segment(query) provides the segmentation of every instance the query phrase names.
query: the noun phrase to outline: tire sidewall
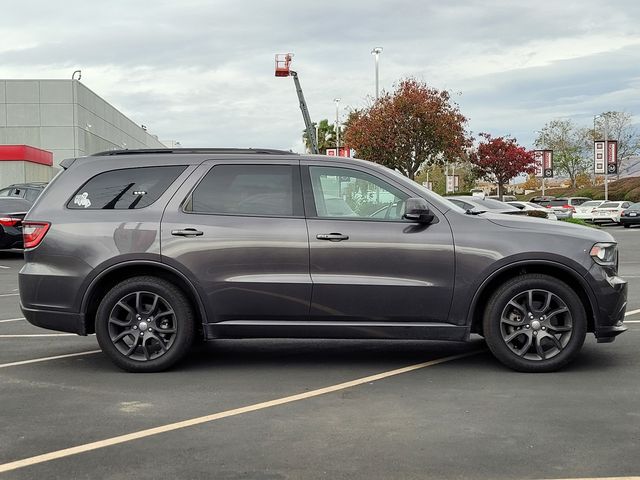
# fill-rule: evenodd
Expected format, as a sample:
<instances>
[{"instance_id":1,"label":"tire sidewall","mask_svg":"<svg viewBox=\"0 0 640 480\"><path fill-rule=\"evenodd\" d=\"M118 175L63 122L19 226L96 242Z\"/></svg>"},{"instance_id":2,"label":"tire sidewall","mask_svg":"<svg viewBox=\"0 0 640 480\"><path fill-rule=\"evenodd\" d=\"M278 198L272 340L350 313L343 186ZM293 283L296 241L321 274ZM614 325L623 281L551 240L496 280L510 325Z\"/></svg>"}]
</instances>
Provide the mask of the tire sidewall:
<instances>
[{"instance_id":1,"label":"tire sidewall","mask_svg":"<svg viewBox=\"0 0 640 480\"><path fill-rule=\"evenodd\" d=\"M96 314L95 327L96 337L103 352L119 367L130 372L155 372L164 370L170 367L180 360L188 351L193 343L195 326L192 308L183 293L176 287L167 281L154 277L136 277L123 281L115 286L105 295L100 304ZM144 291L157 294L167 301L175 313L176 325L176 336L174 342L166 353L156 359L145 361L134 360L122 354L116 347L111 340L108 328L108 321L111 311L117 302L127 295L139 291Z\"/></svg>"},{"instance_id":2,"label":"tire sidewall","mask_svg":"<svg viewBox=\"0 0 640 480\"><path fill-rule=\"evenodd\" d=\"M576 292L563 282L547 275L527 274L515 278L507 282L496 291L489 301L485 310L483 329L486 342L494 356L504 364L513 369L526 372L546 372L558 370L573 360L579 352L584 342L587 330L587 319L584 306ZM508 302L519 293L533 289L547 290L555 294L565 302L572 316L572 334L570 340L562 351L550 359L544 360L531 360L520 357L509 349L502 337L500 326L500 318L503 310Z\"/></svg>"}]
</instances>

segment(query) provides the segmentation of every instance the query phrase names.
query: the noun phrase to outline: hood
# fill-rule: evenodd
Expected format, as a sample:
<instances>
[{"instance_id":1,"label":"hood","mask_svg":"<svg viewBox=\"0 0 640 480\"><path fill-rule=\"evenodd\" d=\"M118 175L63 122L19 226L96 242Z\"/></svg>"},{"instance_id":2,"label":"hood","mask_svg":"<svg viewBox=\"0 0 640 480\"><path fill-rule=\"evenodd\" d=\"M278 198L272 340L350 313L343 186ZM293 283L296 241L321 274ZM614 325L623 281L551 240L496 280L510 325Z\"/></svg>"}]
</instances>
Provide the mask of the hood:
<instances>
[{"instance_id":1,"label":"hood","mask_svg":"<svg viewBox=\"0 0 640 480\"><path fill-rule=\"evenodd\" d=\"M567 222L544 219L526 216L497 214L486 213L481 215L484 218L497 225L504 227L546 233L553 235L560 235L587 240L595 242L616 242L612 235L600 229L586 226L572 224Z\"/></svg>"}]
</instances>

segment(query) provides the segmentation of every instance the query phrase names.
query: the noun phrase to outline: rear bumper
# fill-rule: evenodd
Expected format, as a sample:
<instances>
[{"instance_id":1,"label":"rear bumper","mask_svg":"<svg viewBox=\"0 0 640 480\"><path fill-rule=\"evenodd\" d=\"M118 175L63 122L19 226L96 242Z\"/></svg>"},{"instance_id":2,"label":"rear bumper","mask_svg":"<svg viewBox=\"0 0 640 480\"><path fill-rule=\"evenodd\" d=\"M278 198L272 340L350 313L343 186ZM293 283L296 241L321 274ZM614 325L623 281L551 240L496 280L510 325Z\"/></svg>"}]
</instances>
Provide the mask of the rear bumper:
<instances>
[{"instance_id":1,"label":"rear bumper","mask_svg":"<svg viewBox=\"0 0 640 480\"><path fill-rule=\"evenodd\" d=\"M23 239L21 230L13 227L6 227L0 226L0 249L4 249L23 248Z\"/></svg>"},{"instance_id":2,"label":"rear bumper","mask_svg":"<svg viewBox=\"0 0 640 480\"><path fill-rule=\"evenodd\" d=\"M620 223L624 225L625 224L635 225L640 224L640 216L632 217L626 217L626 216L620 218Z\"/></svg>"},{"instance_id":3,"label":"rear bumper","mask_svg":"<svg viewBox=\"0 0 640 480\"><path fill-rule=\"evenodd\" d=\"M78 334L79 335L87 335L83 314L30 308L26 308L21 303L20 307L26 320L30 323L38 327L52 330Z\"/></svg>"}]
</instances>

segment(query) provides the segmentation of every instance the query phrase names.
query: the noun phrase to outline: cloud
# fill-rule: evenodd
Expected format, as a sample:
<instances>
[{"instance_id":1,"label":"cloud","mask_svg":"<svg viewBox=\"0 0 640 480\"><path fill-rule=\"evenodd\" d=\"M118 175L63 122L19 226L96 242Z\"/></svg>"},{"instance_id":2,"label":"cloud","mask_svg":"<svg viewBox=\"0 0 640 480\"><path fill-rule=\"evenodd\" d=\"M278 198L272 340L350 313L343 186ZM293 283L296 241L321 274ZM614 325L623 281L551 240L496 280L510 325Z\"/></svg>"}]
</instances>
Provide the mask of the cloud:
<instances>
[{"instance_id":1,"label":"cloud","mask_svg":"<svg viewBox=\"0 0 640 480\"><path fill-rule=\"evenodd\" d=\"M89 2L78 0L27 0L8 8L0 19L4 39L0 48L0 78L69 78L75 68L83 69L83 82L138 123L143 123L160 138L180 140L184 146L256 146L303 149L300 138L303 126L292 79L273 77L273 55L280 52L295 51L294 68L298 71L313 120L335 117L334 97L342 98L340 115L344 117L349 108L363 106L374 91L372 47L381 45L381 86L388 91L399 78L412 75L436 87L464 93L456 97L474 132L512 133L524 142L531 142L534 130L553 117L572 116L587 122L592 113L619 108L638 113L640 65L636 19L640 17L640 3L629 0L609 1L605 10L597 0L518 2L499 0L442 2L431 0L417 2L409 0L297 2L286 0L262 2L242 0L131 1Z\"/></svg>"}]
</instances>

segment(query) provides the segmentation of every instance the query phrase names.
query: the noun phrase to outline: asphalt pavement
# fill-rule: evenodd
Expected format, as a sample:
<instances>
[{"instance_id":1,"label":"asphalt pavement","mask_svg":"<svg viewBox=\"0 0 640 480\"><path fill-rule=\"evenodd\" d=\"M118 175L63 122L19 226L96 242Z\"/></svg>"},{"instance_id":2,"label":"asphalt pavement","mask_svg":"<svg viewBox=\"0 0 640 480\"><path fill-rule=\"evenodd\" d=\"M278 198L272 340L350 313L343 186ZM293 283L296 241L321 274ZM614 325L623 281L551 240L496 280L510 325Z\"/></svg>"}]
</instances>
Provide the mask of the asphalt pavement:
<instances>
[{"instance_id":1,"label":"asphalt pavement","mask_svg":"<svg viewBox=\"0 0 640 480\"><path fill-rule=\"evenodd\" d=\"M31 326L20 317L16 275L22 263L21 254L0 254L0 473L10 464L17 468L0 474L0 478L129 479L250 479L573 478L640 476L640 358L638 354L640 311L640 228L605 227L619 241L621 256L620 272L629 282L629 331L610 344L597 344L590 334L579 358L565 370L550 374L521 374L506 369L491 357L479 336L466 344L441 342L314 340L221 340L202 345L174 370L157 374L129 374L116 369L98 350L95 338L60 334Z\"/></svg>"}]
</instances>

